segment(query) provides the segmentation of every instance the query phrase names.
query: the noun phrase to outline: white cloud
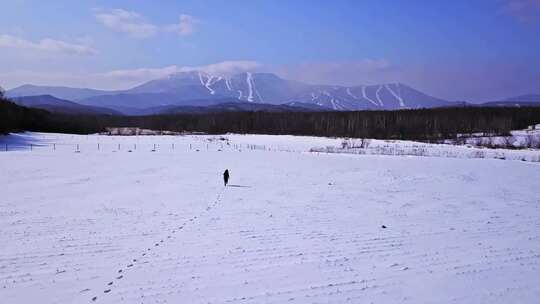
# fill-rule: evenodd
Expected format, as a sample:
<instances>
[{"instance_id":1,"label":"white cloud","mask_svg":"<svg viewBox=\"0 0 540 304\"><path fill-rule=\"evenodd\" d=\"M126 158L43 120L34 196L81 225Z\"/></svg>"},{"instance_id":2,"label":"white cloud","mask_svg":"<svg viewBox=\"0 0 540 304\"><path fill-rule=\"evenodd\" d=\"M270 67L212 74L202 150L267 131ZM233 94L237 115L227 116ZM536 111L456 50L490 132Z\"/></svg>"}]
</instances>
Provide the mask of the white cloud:
<instances>
[{"instance_id":1,"label":"white cloud","mask_svg":"<svg viewBox=\"0 0 540 304\"><path fill-rule=\"evenodd\" d=\"M218 63L200 66L178 66L174 65L161 68L144 68L134 69L114 70L102 74L103 77L119 81L127 81L139 83L159 78L165 77L172 74L181 72L200 71L219 76L225 76L248 71L252 71L260 67L262 65L254 61L224 61Z\"/></svg>"},{"instance_id":2,"label":"white cloud","mask_svg":"<svg viewBox=\"0 0 540 304\"><path fill-rule=\"evenodd\" d=\"M57 53L61 53L79 55L92 55L97 54L96 50L86 45L70 43L58 40L50 39L49 38L43 39L37 42L34 42L10 35L0 35L0 47L33 50Z\"/></svg>"},{"instance_id":3,"label":"white cloud","mask_svg":"<svg viewBox=\"0 0 540 304\"><path fill-rule=\"evenodd\" d=\"M29 83L39 85L56 85L78 87L84 87L104 89L127 89L151 80L162 78L175 73L181 72L200 71L215 75L224 76L247 71L253 71L262 66L254 61L224 61L218 63L200 66L179 66L173 65L160 68L146 68L115 70L98 73L83 73L51 71L38 71L20 70L3 73L0 72L0 84L7 88L12 88L20 85Z\"/></svg>"},{"instance_id":4,"label":"white cloud","mask_svg":"<svg viewBox=\"0 0 540 304\"><path fill-rule=\"evenodd\" d=\"M213 75L224 76L248 71L252 71L261 67L262 65L255 61L243 61L225 61L213 64L206 65L202 66L195 66L191 67L189 66L181 67L179 70L180 72L185 71L202 71Z\"/></svg>"},{"instance_id":5,"label":"white cloud","mask_svg":"<svg viewBox=\"0 0 540 304\"><path fill-rule=\"evenodd\" d=\"M122 9L118 9L102 10L100 9L96 11L95 18L106 27L115 31L125 33L132 37L142 39L151 37L161 32L173 32L181 36L187 36L193 34L196 24L200 22L199 20L190 15L182 14L179 17L179 22L175 24L160 26L149 22L140 14L135 12Z\"/></svg>"},{"instance_id":6,"label":"white cloud","mask_svg":"<svg viewBox=\"0 0 540 304\"><path fill-rule=\"evenodd\" d=\"M173 24L165 27L165 30L168 31L176 33L181 36L187 36L193 34L194 30L196 24L200 22L200 21L192 16L184 14L181 14L179 18L179 23L177 24Z\"/></svg>"},{"instance_id":7,"label":"white cloud","mask_svg":"<svg viewBox=\"0 0 540 304\"><path fill-rule=\"evenodd\" d=\"M161 78L174 73L179 72L179 68L174 65L162 68L143 68L133 69L115 70L107 72L101 74L103 77L115 80L125 81L129 81L142 82L154 79Z\"/></svg>"},{"instance_id":8,"label":"white cloud","mask_svg":"<svg viewBox=\"0 0 540 304\"><path fill-rule=\"evenodd\" d=\"M97 20L105 26L115 31L126 33L133 37L140 38L146 38L155 35L159 31L158 27L150 23L146 22L144 18L138 13L121 9L111 9L113 10L102 11L98 11L95 16Z\"/></svg>"}]
</instances>

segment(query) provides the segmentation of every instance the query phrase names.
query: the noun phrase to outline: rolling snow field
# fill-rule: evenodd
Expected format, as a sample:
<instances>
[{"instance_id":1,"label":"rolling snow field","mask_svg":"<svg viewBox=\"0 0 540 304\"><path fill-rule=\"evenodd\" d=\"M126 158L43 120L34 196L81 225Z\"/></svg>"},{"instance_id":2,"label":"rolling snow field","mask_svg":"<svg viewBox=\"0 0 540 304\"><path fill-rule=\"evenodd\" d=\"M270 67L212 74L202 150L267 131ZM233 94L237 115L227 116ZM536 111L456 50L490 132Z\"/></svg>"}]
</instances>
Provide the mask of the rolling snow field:
<instances>
[{"instance_id":1,"label":"rolling snow field","mask_svg":"<svg viewBox=\"0 0 540 304\"><path fill-rule=\"evenodd\" d=\"M340 139L287 136L243 135L204 136L87 136L35 133L1 136L0 156L0 304L40 303L433 303L540 303L540 163L514 160L310 153L312 147L340 146ZM223 187L222 174L226 168L231 172L230 186Z\"/></svg>"}]
</instances>

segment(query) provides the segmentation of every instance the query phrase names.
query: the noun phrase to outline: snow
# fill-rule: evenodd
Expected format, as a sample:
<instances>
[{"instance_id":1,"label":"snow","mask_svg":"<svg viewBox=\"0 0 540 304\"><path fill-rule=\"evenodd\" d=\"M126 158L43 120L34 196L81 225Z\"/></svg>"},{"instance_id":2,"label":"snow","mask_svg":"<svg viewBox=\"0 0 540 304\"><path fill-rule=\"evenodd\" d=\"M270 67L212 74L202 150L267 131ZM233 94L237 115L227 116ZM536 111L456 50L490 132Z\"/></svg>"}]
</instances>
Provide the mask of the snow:
<instances>
[{"instance_id":1,"label":"snow","mask_svg":"<svg viewBox=\"0 0 540 304\"><path fill-rule=\"evenodd\" d=\"M217 78L211 75L204 75L207 77L206 81L203 81L203 78L201 73L199 71L199 78L202 85L206 87L209 91L212 96L213 94L214 96L215 92L210 86L213 84L213 80L216 79L217 79L218 82L221 78L222 77Z\"/></svg>"},{"instance_id":2,"label":"snow","mask_svg":"<svg viewBox=\"0 0 540 304\"><path fill-rule=\"evenodd\" d=\"M511 149L492 149L476 147L468 145L434 144L410 141L388 140L378 140L366 139L363 147L361 139L349 139L330 145L314 147L309 150L312 152L335 153L352 154L373 155L412 156L435 157L456 158L486 158L493 159L536 162L540 162L540 150L530 149L523 149L519 150Z\"/></svg>"},{"instance_id":3,"label":"snow","mask_svg":"<svg viewBox=\"0 0 540 304\"><path fill-rule=\"evenodd\" d=\"M540 148L540 125L531 125L527 129L511 131L509 135L504 136L485 133L458 134L457 139L447 139L442 142L448 144L458 144L479 147L502 148L517 148L522 150L527 148L538 149Z\"/></svg>"},{"instance_id":4,"label":"snow","mask_svg":"<svg viewBox=\"0 0 540 304\"><path fill-rule=\"evenodd\" d=\"M253 102L253 82L252 75L250 72L246 72L246 80L248 87L248 95L247 99L249 102Z\"/></svg>"},{"instance_id":5,"label":"snow","mask_svg":"<svg viewBox=\"0 0 540 304\"><path fill-rule=\"evenodd\" d=\"M383 103L381 99L380 98L379 93L382 89L383 87L381 84L376 91L376 98L379 103L380 106L383 106Z\"/></svg>"},{"instance_id":6,"label":"snow","mask_svg":"<svg viewBox=\"0 0 540 304\"><path fill-rule=\"evenodd\" d=\"M405 104L402 98L396 92L395 93L387 83L385 86L385 87L399 102L401 108L405 107ZM399 84L396 85L399 86Z\"/></svg>"},{"instance_id":7,"label":"snow","mask_svg":"<svg viewBox=\"0 0 540 304\"><path fill-rule=\"evenodd\" d=\"M367 100L373 104L376 105L378 105L377 102L374 101L367 96L366 91L366 87L364 86L360 87L362 88L362 94L363 98Z\"/></svg>"},{"instance_id":8,"label":"snow","mask_svg":"<svg viewBox=\"0 0 540 304\"><path fill-rule=\"evenodd\" d=\"M329 92L325 90L325 91L322 92L322 94L328 97L328 101L329 101L332 107L332 109L337 110L343 110L344 108L341 104L339 100L334 98Z\"/></svg>"},{"instance_id":9,"label":"snow","mask_svg":"<svg viewBox=\"0 0 540 304\"><path fill-rule=\"evenodd\" d=\"M354 99L356 99L358 98L354 95L352 93L349 87L346 88L346 93Z\"/></svg>"},{"instance_id":10,"label":"snow","mask_svg":"<svg viewBox=\"0 0 540 304\"><path fill-rule=\"evenodd\" d=\"M339 146L343 139L265 135L181 136L115 136L27 133L0 138L0 145L7 143L19 149L0 153L2 194L0 202L0 298L2 303L285 303L536 303L540 294L540 201L537 190L540 185L540 171L537 163L508 160L308 153L309 149L319 146ZM231 171L231 186L223 188L221 174L226 167Z\"/></svg>"}]
</instances>

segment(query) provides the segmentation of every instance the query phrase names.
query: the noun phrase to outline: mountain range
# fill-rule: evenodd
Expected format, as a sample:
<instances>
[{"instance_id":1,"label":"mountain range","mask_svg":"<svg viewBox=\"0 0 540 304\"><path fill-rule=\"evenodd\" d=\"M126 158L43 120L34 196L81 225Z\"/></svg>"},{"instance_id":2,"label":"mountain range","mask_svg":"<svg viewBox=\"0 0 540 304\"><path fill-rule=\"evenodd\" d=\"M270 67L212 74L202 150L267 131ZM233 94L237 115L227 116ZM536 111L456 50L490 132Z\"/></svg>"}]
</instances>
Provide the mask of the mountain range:
<instances>
[{"instance_id":1,"label":"mountain range","mask_svg":"<svg viewBox=\"0 0 540 304\"><path fill-rule=\"evenodd\" d=\"M107 108L83 105L70 101L57 98L51 95L37 95L35 96L13 97L12 101L20 105L27 107L42 109L53 112L60 112L68 114L97 114L116 115L120 115L123 113Z\"/></svg>"},{"instance_id":2,"label":"mountain range","mask_svg":"<svg viewBox=\"0 0 540 304\"><path fill-rule=\"evenodd\" d=\"M213 110L228 107L216 107L216 105L237 103L236 109L266 110L270 111L279 109L300 110L334 110L338 111L359 110L388 110L418 108L429 108L462 105L463 103L453 102L431 96L404 84L398 83L358 86L315 85L284 79L270 73L240 73L228 77L213 75L199 71L191 71L172 74L166 77L150 81L126 90L108 91L80 88L25 85L10 90L5 93L20 103L26 102L27 96L45 96L50 101L52 96L65 102L72 102L96 111L108 110L130 115L158 114L185 110L198 112L205 107L214 107ZM528 95L523 97L523 102L540 101L537 95ZM53 106L48 102L48 108ZM250 104L259 106L248 106ZM509 100L504 102L514 102Z\"/></svg>"}]
</instances>

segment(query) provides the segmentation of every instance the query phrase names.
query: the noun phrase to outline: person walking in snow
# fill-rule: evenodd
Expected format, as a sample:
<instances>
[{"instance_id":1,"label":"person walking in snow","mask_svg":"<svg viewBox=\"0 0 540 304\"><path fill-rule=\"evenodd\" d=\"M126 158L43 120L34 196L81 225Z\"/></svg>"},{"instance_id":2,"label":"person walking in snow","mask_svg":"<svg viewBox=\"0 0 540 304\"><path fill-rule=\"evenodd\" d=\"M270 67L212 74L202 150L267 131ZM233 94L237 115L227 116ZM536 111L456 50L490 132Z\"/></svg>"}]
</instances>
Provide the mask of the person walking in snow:
<instances>
[{"instance_id":1,"label":"person walking in snow","mask_svg":"<svg viewBox=\"0 0 540 304\"><path fill-rule=\"evenodd\" d=\"M224 181L224 185L227 186L229 178L229 173L228 169L226 169L223 174Z\"/></svg>"}]
</instances>

